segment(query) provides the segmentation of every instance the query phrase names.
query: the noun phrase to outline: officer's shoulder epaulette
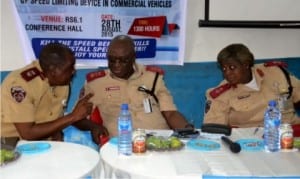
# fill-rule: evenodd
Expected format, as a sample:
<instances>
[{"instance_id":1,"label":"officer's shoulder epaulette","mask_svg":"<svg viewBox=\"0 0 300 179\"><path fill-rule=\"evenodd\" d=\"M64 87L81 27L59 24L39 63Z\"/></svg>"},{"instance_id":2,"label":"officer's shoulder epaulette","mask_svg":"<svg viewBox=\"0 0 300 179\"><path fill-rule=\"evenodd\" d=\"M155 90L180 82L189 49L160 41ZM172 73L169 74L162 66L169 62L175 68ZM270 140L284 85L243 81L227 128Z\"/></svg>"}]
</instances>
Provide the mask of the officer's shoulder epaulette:
<instances>
[{"instance_id":1,"label":"officer's shoulder epaulette","mask_svg":"<svg viewBox=\"0 0 300 179\"><path fill-rule=\"evenodd\" d=\"M38 77L38 76L42 78L40 79L44 79L44 77L42 73L35 67L31 67L33 68L25 69L27 70L23 71L20 73L23 79L27 80L25 81L30 81L36 77Z\"/></svg>"},{"instance_id":2,"label":"officer's shoulder epaulette","mask_svg":"<svg viewBox=\"0 0 300 179\"><path fill-rule=\"evenodd\" d=\"M102 71L97 71L88 73L86 76L87 83L88 82L90 82L98 78L104 77L106 74L104 70L100 70Z\"/></svg>"},{"instance_id":3,"label":"officer's shoulder epaulette","mask_svg":"<svg viewBox=\"0 0 300 179\"><path fill-rule=\"evenodd\" d=\"M157 66L148 65L147 67L146 65L146 71L147 71L155 72L156 74L156 72L162 75L164 75L164 70L161 68Z\"/></svg>"},{"instance_id":4,"label":"officer's shoulder epaulette","mask_svg":"<svg viewBox=\"0 0 300 179\"><path fill-rule=\"evenodd\" d=\"M267 61L269 62L265 62L264 65L266 67L277 66L287 68L288 66L288 64L284 62L280 61Z\"/></svg>"},{"instance_id":5,"label":"officer's shoulder epaulette","mask_svg":"<svg viewBox=\"0 0 300 179\"><path fill-rule=\"evenodd\" d=\"M211 91L210 90L209 94L214 100L216 98L223 93L232 87L233 86L228 83L227 83L225 84L224 84L220 86L215 88Z\"/></svg>"}]
</instances>

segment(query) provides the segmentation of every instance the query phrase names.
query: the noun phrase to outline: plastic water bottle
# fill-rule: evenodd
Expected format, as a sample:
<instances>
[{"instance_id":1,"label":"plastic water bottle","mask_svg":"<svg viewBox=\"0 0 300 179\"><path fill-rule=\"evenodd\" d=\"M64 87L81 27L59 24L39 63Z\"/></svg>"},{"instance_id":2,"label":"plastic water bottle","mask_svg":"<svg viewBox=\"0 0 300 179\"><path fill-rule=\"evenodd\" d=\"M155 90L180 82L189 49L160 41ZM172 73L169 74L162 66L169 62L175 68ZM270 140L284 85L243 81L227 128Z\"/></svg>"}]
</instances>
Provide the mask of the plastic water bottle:
<instances>
[{"instance_id":1,"label":"plastic water bottle","mask_svg":"<svg viewBox=\"0 0 300 179\"><path fill-rule=\"evenodd\" d=\"M269 103L264 115L264 142L265 150L271 152L275 152L279 150L280 150L280 138L279 129L281 122L281 113L277 106L277 104L275 100L270 100Z\"/></svg>"},{"instance_id":2,"label":"plastic water bottle","mask_svg":"<svg viewBox=\"0 0 300 179\"><path fill-rule=\"evenodd\" d=\"M122 104L121 107L121 109L118 120L118 153L124 155L131 155L132 153L132 121L130 113L128 108L128 104Z\"/></svg>"}]
</instances>

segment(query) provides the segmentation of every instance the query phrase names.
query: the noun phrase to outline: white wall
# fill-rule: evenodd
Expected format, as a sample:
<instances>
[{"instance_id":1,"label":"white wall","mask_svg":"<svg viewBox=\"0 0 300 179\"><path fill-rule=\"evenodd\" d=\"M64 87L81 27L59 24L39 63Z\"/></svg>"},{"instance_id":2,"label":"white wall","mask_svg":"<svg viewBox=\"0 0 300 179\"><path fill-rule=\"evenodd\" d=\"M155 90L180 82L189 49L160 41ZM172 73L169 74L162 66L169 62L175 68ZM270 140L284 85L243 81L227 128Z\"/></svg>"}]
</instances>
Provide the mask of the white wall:
<instances>
[{"instance_id":1,"label":"white wall","mask_svg":"<svg viewBox=\"0 0 300 179\"><path fill-rule=\"evenodd\" d=\"M35 59L35 56L32 49L30 41L24 28L21 24L22 24L18 14L14 5L14 0L1 0L1 41L0 50L1 64L0 62L1 71L12 70L23 66L31 61Z\"/></svg>"},{"instance_id":2,"label":"white wall","mask_svg":"<svg viewBox=\"0 0 300 179\"><path fill-rule=\"evenodd\" d=\"M267 58L296 57L300 57L300 29L269 29L223 28L210 28L198 27L198 20L204 18L204 0L187 0L188 2L186 38L186 47L185 56L186 62L215 61L217 53L225 46L231 43L243 43L248 46L255 56L255 57L260 59ZM13 23L15 20L11 17L12 13L9 5L12 0L1 0L1 42L0 46L1 48L0 52L1 58L1 71L12 70L23 66L32 58L31 53L27 54L23 54L21 49L28 48L30 43L17 38L25 36L21 34L16 34L16 28L20 28ZM225 10L229 8L224 5ZM24 61L26 57L27 62Z\"/></svg>"},{"instance_id":3,"label":"white wall","mask_svg":"<svg viewBox=\"0 0 300 179\"><path fill-rule=\"evenodd\" d=\"M224 47L231 43L243 43L248 46L253 53L255 57L260 59L267 58L296 57L300 57L300 29L253 29L239 28L241 29L233 28L210 28L198 27L198 22L200 18L204 19L204 0L188 0L187 29L186 39L187 37L185 59L190 62L207 61L215 60L218 52ZM231 9L224 6L223 9ZM300 13L300 6L299 11Z\"/></svg>"},{"instance_id":4,"label":"white wall","mask_svg":"<svg viewBox=\"0 0 300 179\"><path fill-rule=\"evenodd\" d=\"M254 20L252 21L259 20L264 20L285 21L300 21L300 0L209 0L210 2L210 20Z\"/></svg>"}]
</instances>

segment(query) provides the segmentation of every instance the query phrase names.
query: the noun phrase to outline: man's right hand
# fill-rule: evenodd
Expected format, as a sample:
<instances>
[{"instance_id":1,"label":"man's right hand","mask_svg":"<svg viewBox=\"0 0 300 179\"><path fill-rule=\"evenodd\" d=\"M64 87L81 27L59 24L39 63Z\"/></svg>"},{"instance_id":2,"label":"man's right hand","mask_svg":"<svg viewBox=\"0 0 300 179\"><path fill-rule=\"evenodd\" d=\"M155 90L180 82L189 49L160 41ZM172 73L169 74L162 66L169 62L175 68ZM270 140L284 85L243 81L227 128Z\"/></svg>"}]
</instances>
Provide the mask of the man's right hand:
<instances>
[{"instance_id":1,"label":"man's right hand","mask_svg":"<svg viewBox=\"0 0 300 179\"><path fill-rule=\"evenodd\" d=\"M89 102L89 99L94 95L91 93L89 93L79 100L74 109L72 112L72 115L75 117L76 121L86 118L87 116L91 114L93 106L93 103Z\"/></svg>"}]
</instances>

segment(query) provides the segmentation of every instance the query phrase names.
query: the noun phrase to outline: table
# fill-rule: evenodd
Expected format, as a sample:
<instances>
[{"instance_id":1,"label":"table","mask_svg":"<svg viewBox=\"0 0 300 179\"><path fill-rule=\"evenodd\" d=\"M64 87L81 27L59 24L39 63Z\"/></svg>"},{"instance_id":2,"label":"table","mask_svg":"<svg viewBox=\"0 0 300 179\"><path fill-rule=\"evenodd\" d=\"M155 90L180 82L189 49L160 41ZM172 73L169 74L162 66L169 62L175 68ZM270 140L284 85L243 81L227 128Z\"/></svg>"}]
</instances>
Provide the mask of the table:
<instances>
[{"instance_id":1,"label":"table","mask_svg":"<svg viewBox=\"0 0 300 179\"><path fill-rule=\"evenodd\" d=\"M100 160L99 153L95 150L83 145L72 143L65 142L43 141L21 141L16 145L39 142L46 142L50 144L51 148L45 152L32 154L21 154L20 158L12 162L5 165L0 168L0 173L1 179L15 179L19 178L26 179L43 179L47 178L51 179L88 178L99 178L101 169L100 164Z\"/></svg>"},{"instance_id":2,"label":"table","mask_svg":"<svg viewBox=\"0 0 300 179\"><path fill-rule=\"evenodd\" d=\"M186 178L190 179L209 178L226 178L229 176L234 176L240 178L255 178L276 176L300 178L300 152L297 150L293 150L289 152L283 152L269 153L263 150L257 151L241 151L239 154L231 153L228 147L220 140L220 136L209 138L221 143L221 149L214 151L202 151L191 149L186 146L183 150L178 151L162 152L147 151L145 154L134 154L128 157L124 156L118 156L117 150L117 146L111 143L106 144L100 149L100 154L104 170L104 178L152 178ZM240 128L238 129L233 129L232 134L230 137L233 141L243 138L254 138L261 139L263 130L261 128L255 135L254 132L255 128Z\"/></svg>"}]
</instances>

